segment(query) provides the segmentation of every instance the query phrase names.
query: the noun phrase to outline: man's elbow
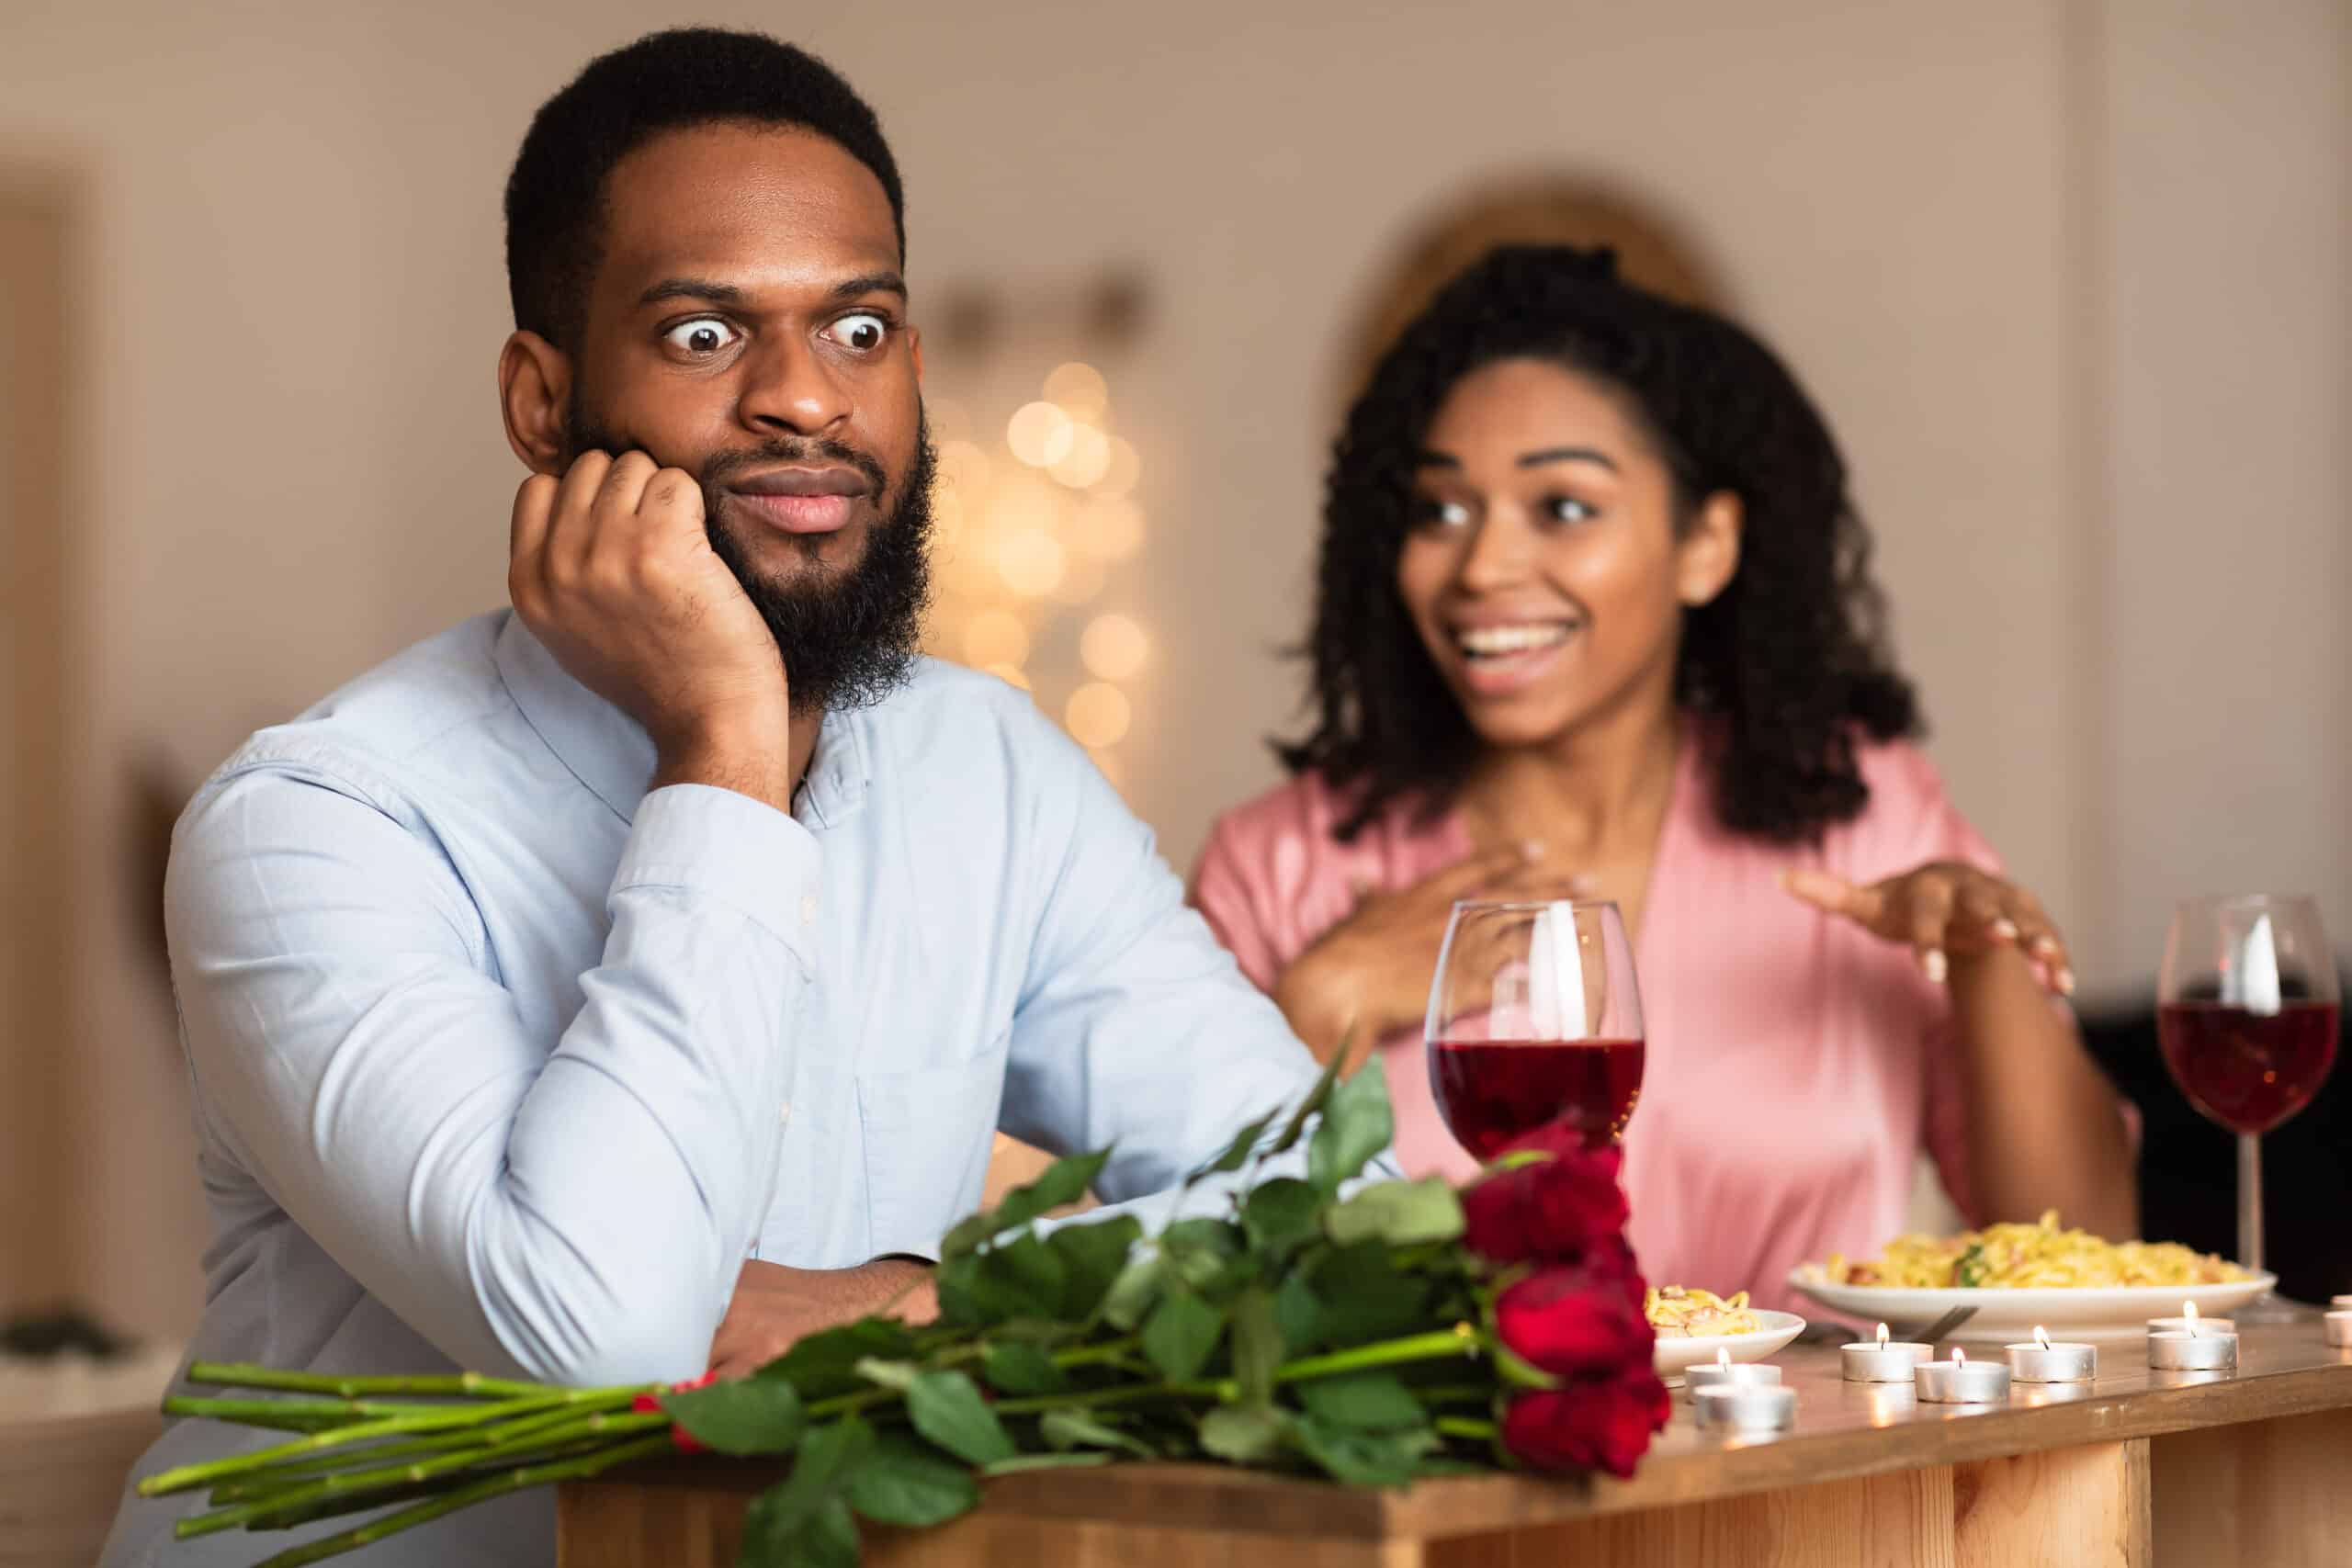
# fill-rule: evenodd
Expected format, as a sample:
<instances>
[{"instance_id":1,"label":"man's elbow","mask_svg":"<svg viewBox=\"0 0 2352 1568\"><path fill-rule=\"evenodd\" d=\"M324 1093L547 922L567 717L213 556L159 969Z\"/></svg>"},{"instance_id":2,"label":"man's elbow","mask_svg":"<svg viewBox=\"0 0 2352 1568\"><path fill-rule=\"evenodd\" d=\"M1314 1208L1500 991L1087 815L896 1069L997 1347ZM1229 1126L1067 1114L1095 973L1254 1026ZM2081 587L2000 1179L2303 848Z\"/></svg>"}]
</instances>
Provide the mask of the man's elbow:
<instances>
[{"instance_id":1,"label":"man's elbow","mask_svg":"<svg viewBox=\"0 0 2352 1568\"><path fill-rule=\"evenodd\" d=\"M492 1315L499 1339L527 1379L576 1389L686 1381L707 1370L712 1338L725 1306L700 1280L701 1269L665 1267L650 1259L620 1280L573 1280L568 1288L541 1275L529 1281L527 1292L509 1296Z\"/></svg>"}]
</instances>

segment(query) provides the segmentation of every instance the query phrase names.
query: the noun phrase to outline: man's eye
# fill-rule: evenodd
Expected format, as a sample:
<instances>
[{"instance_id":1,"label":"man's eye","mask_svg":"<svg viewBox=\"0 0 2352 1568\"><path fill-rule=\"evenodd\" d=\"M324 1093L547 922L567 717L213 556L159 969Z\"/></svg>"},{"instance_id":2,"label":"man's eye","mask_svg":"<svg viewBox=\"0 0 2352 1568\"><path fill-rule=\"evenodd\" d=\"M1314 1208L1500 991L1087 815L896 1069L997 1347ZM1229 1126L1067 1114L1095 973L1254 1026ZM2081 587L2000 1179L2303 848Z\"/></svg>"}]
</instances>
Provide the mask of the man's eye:
<instances>
[{"instance_id":1,"label":"man's eye","mask_svg":"<svg viewBox=\"0 0 2352 1568\"><path fill-rule=\"evenodd\" d=\"M689 355L707 356L721 352L738 341L741 334L725 321L711 318L698 318L676 324L665 332L663 341L672 347Z\"/></svg>"},{"instance_id":2,"label":"man's eye","mask_svg":"<svg viewBox=\"0 0 2352 1568\"><path fill-rule=\"evenodd\" d=\"M888 339L890 326L887 319L874 312L859 311L838 319L828 331L830 336L843 346L858 353L871 353L880 348Z\"/></svg>"}]
</instances>

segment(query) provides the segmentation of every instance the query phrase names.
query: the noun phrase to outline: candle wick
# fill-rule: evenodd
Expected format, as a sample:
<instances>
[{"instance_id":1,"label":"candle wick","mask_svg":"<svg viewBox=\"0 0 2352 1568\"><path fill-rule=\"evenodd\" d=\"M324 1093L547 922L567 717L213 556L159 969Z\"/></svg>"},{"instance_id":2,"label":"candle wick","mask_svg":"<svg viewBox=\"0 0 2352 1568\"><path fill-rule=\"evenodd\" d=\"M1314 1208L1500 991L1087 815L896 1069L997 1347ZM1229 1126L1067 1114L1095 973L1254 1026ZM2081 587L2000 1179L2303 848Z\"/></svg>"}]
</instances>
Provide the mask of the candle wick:
<instances>
[{"instance_id":1,"label":"candle wick","mask_svg":"<svg viewBox=\"0 0 2352 1568\"><path fill-rule=\"evenodd\" d=\"M1889 1332L1888 1325L1883 1322L1877 1325L1876 1333L1877 1347L1881 1349L1884 1349L1889 1342Z\"/></svg>"},{"instance_id":2,"label":"candle wick","mask_svg":"<svg viewBox=\"0 0 2352 1568\"><path fill-rule=\"evenodd\" d=\"M1965 1366L1964 1351L1956 1346L1953 1351L1953 1360L1955 1367Z\"/></svg>"}]
</instances>

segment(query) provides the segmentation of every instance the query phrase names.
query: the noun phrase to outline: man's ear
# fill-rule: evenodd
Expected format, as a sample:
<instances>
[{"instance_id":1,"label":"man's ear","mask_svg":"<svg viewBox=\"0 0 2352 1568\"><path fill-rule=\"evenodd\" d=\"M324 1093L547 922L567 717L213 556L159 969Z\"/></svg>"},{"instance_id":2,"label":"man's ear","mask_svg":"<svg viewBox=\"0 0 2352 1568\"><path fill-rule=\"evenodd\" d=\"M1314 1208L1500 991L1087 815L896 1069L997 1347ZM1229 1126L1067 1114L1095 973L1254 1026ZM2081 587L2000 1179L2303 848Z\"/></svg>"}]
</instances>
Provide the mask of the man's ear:
<instances>
[{"instance_id":1,"label":"man's ear","mask_svg":"<svg viewBox=\"0 0 2352 1568\"><path fill-rule=\"evenodd\" d=\"M1684 605L1694 608L1710 603L1732 581L1739 563L1744 525L1744 506L1738 495L1726 490L1707 496L1677 547L1676 582L1678 598Z\"/></svg>"},{"instance_id":2,"label":"man's ear","mask_svg":"<svg viewBox=\"0 0 2352 1568\"><path fill-rule=\"evenodd\" d=\"M506 340L499 358L498 376L503 417L510 447L533 472L560 476L567 457L566 415L570 405L572 368L569 356L537 333L518 330Z\"/></svg>"}]
</instances>

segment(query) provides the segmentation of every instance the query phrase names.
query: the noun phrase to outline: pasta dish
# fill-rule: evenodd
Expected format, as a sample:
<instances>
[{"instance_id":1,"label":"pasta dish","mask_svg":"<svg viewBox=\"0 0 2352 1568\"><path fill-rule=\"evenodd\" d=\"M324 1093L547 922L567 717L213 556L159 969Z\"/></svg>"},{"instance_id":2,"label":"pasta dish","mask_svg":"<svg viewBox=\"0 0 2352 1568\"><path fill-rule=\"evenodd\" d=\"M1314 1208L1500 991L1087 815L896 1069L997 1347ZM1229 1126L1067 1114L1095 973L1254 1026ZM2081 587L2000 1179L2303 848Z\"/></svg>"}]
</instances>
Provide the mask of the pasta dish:
<instances>
[{"instance_id":1,"label":"pasta dish","mask_svg":"<svg viewBox=\"0 0 2352 1568\"><path fill-rule=\"evenodd\" d=\"M1749 1292L1743 1291L1725 1300L1708 1291L1672 1285L1648 1289L1644 1308L1649 1324L1659 1337L1699 1337L1758 1332L1762 1326L1755 1312L1748 1307Z\"/></svg>"},{"instance_id":2,"label":"pasta dish","mask_svg":"<svg viewBox=\"0 0 2352 1568\"><path fill-rule=\"evenodd\" d=\"M1824 1270L1830 1282L1852 1285L1922 1288L1996 1288L2177 1286L2219 1283L2248 1279L2245 1269L2177 1243L2110 1242L2078 1230L2060 1228L2055 1210L2034 1224L2002 1224L1949 1237L1905 1235L1889 1244L1875 1259L1853 1260L1833 1254Z\"/></svg>"}]
</instances>

